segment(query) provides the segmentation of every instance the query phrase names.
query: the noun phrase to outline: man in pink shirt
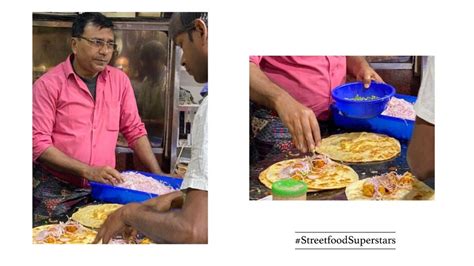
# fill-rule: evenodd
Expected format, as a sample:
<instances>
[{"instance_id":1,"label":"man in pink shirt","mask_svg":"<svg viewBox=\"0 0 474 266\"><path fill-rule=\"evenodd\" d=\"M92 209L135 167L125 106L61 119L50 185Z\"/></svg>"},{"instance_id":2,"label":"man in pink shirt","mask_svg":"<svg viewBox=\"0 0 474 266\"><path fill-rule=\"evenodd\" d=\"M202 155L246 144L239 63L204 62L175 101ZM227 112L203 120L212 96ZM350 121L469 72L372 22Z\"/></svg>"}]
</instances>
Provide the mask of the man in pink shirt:
<instances>
[{"instance_id":1,"label":"man in pink shirt","mask_svg":"<svg viewBox=\"0 0 474 266\"><path fill-rule=\"evenodd\" d=\"M137 156L150 172L161 174L161 170L151 149L146 130L139 116L133 91L129 79L122 71L108 65L116 48L114 41L113 26L112 22L100 13L84 13L77 16L73 24L71 45L73 53L63 62L38 79L33 85L33 151L34 173L34 221L63 215L73 206L87 197L90 191L88 181L93 181L110 184L116 184L123 181L121 175L115 168L115 149L118 133L122 133Z\"/></svg>"},{"instance_id":2,"label":"man in pink shirt","mask_svg":"<svg viewBox=\"0 0 474 266\"><path fill-rule=\"evenodd\" d=\"M382 81L380 77L369 65L364 57L326 56L250 56L250 97L252 104L251 118L253 141L256 145L260 157L264 156L269 153L274 153L289 150L293 143L302 152L312 151L321 140L320 123L329 119L329 107L332 102L331 93L332 89L344 83L346 78L346 71L364 82L367 88L370 84L371 80Z\"/></svg>"}]
</instances>

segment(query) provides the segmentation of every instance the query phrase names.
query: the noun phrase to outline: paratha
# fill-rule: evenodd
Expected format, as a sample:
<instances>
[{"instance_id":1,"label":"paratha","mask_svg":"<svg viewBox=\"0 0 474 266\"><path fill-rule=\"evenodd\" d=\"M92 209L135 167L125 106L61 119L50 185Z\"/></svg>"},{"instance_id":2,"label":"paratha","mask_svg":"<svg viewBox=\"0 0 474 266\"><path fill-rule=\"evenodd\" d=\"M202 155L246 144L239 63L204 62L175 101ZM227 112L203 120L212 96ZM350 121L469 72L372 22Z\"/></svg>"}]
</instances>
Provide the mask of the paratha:
<instances>
[{"instance_id":1,"label":"paratha","mask_svg":"<svg viewBox=\"0 0 474 266\"><path fill-rule=\"evenodd\" d=\"M51 224L39 226L32 229L33 244L91 244L94 240L97 234L95 230L90 229L73 220L68 220L66 223L61 222L58 224ZM120 235L110 240L109 244L149 244L154 243L148 238L138 237L133 237L129 239L123 239Z\"/></svg>"},{"instance_id":2,"label":"paratha","mask_svg":"<svg viewBox=\"0 0 474 266\"><path fill-rule=\"evenodd\" d=\"M391 172L382 175L376 176L358 181L346 187L345 193L348 200L427 200L434 199L434 191L428 186L414 177L410 172L406 172L402 175L399 175L395 172Z\"/></svg>"},{"instance_id":3,"label":"paratha","mask_svg":"<svg viewBox=\"0 0 474 266\"><path fill-rule=\"evenodd\" d=\"M117 204L101 204L97 205L91 205L81 208L72 215L71 219L75 220L85 226L93 228L100 228L100 227L110 214L122 206L123 205Z\"/></svg>"},{"instance_id":4,"label":"paratha","mask_svg":"<svg viewBox=\"0 0 474 266\"><path fill-rule=\"evenodd\" d=\"M87 244L92 243L96 236L97 232L93 230L89 229L74 221L69 220L68 222L64 223L44 225L36 227L32 229L33 243L36 244Z\"/></svg>"},{"instance_id":5,"label":"paratha","mask_svg":"<svg viewBox=\"0 0 474 266\"><path fill-rule=\"evenodd\" d=\"M336 134L323 139L320 145L314 150L318 153L326 155L332 159L343 162L369 162L389 160L395 157L400 153L401 149L399 141L394 138L381 134L362 132L354 132L352 133Z\"/></svg>"},{"instance_id":6,"label":"paratha","mask_svg":"<svg viewBox=\"0 0 474 266\"><path fill-rule=\"evenodd\" d=\"M322 190L342 188L358 180L358 175L353 169L343 164L337 163L322 155L318 155L316 156L282 161L272 165L260 173L259 180L267 187L271 189L273 182L285 178L291 178L297 180L303 180L308 186L308 190Z\"/></svg>"}]
</instances>

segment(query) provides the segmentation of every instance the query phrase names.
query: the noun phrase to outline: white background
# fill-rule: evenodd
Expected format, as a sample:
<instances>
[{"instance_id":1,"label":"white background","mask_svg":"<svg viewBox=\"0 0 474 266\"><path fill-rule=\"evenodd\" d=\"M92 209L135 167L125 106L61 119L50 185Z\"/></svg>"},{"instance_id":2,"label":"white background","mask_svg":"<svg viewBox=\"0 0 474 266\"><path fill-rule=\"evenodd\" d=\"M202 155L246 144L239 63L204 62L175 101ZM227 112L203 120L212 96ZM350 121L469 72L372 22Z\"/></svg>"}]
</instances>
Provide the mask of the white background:
<instances>
[{"instance_id":1,"label":"white background","mask_svg":"<svg viewBox=\"0 0 474 266\"><path fill-rule=\"evenodd\" d=\"M444 6L428 1L296 1L205 1L117 1L58 1L11 1L1 14L1 56L2 94L0 101L2 151L0 161L2 168L0 241L3 265L98 265L108 263L112 265L184 264L209 265L301 265L305 264L368 265L464 265L472 258L473 155L472 117L473 95L473 15L466 1L449 1ZM31 244L31 126L32 12L51 11L203 11L209 11L210 146L209 245L87 246L52 246ZM314 201L302 202L248 202L248 55L435 55L436 74L436 200L432 202L333 202ZM295 251L295 231L344 231L397 231L397 251Z\"/></svg>"}]
</instances>

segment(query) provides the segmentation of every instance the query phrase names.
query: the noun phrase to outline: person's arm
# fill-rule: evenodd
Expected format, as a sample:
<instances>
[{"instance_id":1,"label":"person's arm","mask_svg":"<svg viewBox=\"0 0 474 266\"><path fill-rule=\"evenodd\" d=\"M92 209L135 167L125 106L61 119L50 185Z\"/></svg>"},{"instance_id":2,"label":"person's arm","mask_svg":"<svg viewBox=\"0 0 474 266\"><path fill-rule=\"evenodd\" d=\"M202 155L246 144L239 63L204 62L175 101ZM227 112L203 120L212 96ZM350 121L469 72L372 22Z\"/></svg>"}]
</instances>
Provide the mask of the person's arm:
<instances>
[{"instance_id":1,"label":"person's arm","mask_svg":"<svg viewBox=\"0 0 474 266\"><path fill-rule=\"evenodd\" d=\"M171 210L169 209L182 208L184 197L184 193L180 190L173 192L156 197L143 202L141 203L144 205L151 207L160 212L165 212Z\"/></svg>"},{"instance_id":2,"label":"person's arm","mask_svg":"<svg viewBox=\"0 0 474 266\"><path fill-rule=\"evenodd\" d=\"M170 243L208 243L208 192L189 188L183 204L182 209L160 212L153 208L144 204L140 204L134 203L126 205L110 215L99 230L94 243L98 243L101 240L107 244L113 237L127 229L129 225L154 241L159 242L164 241Z\"/></svg>"},{"instance_id":3,"label":"person's arm","mask_svg":"<svg viewBox=\"0 0 474 266\"><path fill-rule=\"evenodd\" d=\"M85 178L91 181L110 184L116 184L120 183L124 181L118 171L111 167L107 166L97 167L93 167L83 163L68 156L53 146L50 146L43 152L37 160L43 164L51 168L60 172L65 173L71 174Z\"/></svg>"},{"instance_id":4,"label":"person's arm","mask_svg":"<svg viewBox=\"0 0 474 266\"><path fill-rule=\"evenodd\" d=\"M48 81L44 81L40 79L33 85L33 161L42 163L59 172L71 174L95 181L103 183L115 184L124 181L116 170L108 166L100 167L92 167L70 157L62 152L53 145L52 136L53 127L56 122L56 102L59 92L56 85Z\"/></svg>"},{"instance_id":5,"label":"person's arm","mask_svg":"<svg viewBox=\"0 0 474 266\"><path fill-rule=\"evenodd\" d=\"M284 124L289 130L292 136L293 142L298 149L303 152L308 152L313 150L320 143L321 139L319 124L313 111L298 102L284 90L270 80L260 69L256 64L250 62L250 99L257 103L265 106L276 111Z\"/></svg>"},{"instance_id":6,"label":"person's arm","mask_svg":"<svg viewBox=\"0 0 474 266\"><path fill-rule=\"evenodd\" d=\"M434 125L427 122L419 117L416 117L415 127L414 128L412 138L409 145L407 153L407 158L408 164L413 174L419 179L424 179L434 177L434 138L435 130Z\"/></svg>"},{"instance_id":7,"label":"person's arm","mask_svg":"<svg viewBox=\"0 0 474 266\"><path fill-rule=\"evenodd\" d=\"M153 152L149 141L146 134L137 139L134 146L133 147L134 152L142 163L151 173L159 174L163 173L159 165Z\"/></svg>"},{"instance_id":8,"label":"person's arm","mask_svg":"<svg viewBox=\"0 0 474 266\"><path fill-rule=\"evenodd\" d=\"M370 86L371 80L374 80L378 82L384 82L383 80L368 63L363 56L347 56L347 72L352 75L358 80L363 82L366 89Z\"/></svg>"}]
</instances>

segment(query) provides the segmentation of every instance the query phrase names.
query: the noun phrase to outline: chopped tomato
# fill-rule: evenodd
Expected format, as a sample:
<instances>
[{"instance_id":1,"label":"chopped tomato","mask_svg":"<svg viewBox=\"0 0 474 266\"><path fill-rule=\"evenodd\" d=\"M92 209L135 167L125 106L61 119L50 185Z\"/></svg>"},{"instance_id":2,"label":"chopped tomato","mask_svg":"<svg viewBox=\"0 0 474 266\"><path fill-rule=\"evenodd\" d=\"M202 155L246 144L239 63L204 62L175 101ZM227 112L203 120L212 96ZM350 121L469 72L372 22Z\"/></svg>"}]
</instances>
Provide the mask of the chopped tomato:
<instances>
[{"instance_id":1,"label":"chopped tomato","mask_svg":"<svg viewBox=\"0 0 474 266\"><path fill-rule=\"evenodd\" d=\"M66 227L65 225L65 230L68 232L74 233L73 232L77 231L78 228L76 226L72 225L67 225Z\"/></svg>"},{"instance_id":2,"label":"chopped tomato","mask_svg":"<svg viewBox=\"0 0 474 266\"><path fill-rule=\"evenodd\" d=\"M313 166L317 168L320 168L326 165L326 163L322 160L317 160L313 161Z\"/></svg>"}]
</instances>

